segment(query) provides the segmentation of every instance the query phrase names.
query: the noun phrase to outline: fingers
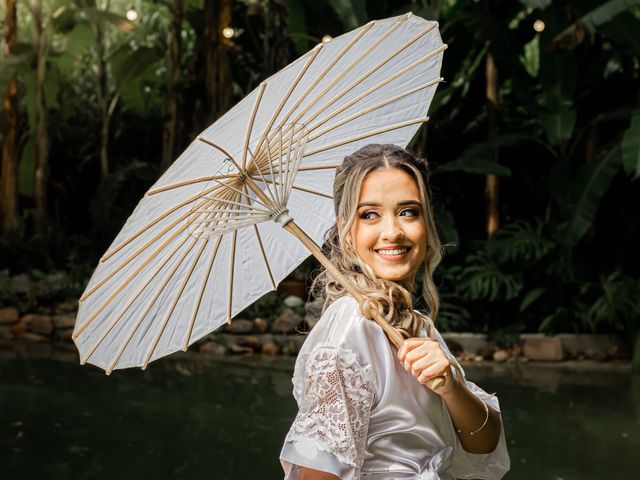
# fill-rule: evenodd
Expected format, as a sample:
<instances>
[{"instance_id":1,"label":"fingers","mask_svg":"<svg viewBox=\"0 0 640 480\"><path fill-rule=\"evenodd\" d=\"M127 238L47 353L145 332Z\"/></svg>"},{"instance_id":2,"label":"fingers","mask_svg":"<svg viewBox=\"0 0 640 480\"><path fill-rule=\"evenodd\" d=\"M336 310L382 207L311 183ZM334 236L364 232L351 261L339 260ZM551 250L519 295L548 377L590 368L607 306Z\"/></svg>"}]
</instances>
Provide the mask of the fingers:
<instances>
[{"instance_id":1,"label":"fingers","mask_svg":"<svg viewBox=\"0 0 640 480\"><path fill-rule=\"evenodd\" d=\"M403 362L407 353L415 348L420 346L424 343L425 339L423 338L411 338L405 340L398 351L397 358L402 362Z\"/></svg>"},{"instance_id":2,"label":"fingers","mask_svg":"<svg viewBox=\"0 0 640 480\"><path fill-rule=\"evenodd\" d=\"M449 373L450 364L448 359L443 359L432 365L422 370L420 374L417 376L418 382L422 384L433 378L437 377L442 376Z\"/></svg>"}]
</instances>

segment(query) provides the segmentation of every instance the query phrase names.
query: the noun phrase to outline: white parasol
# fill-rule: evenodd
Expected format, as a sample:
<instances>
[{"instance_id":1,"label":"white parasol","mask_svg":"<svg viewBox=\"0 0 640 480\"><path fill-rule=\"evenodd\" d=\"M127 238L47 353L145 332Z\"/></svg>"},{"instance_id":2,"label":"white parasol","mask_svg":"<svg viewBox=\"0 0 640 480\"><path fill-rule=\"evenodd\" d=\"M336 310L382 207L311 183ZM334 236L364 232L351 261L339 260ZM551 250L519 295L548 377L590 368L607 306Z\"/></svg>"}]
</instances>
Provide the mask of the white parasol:
<instances>
[{"instance_id":1,"label":"white parasol","mask_svg":"<svg viewBox=\"0 0 640 480\"><path fill-rule=\"evenodd\" d=\"M277 285L311 253L340 280L339 274L317 248L327 230L336 222L331 191L336 168L345 156L368 143L390 143L405 147L426 117L429 105L439 82L444 48L436 23L409 14L371 23L319 45L265 81L214 124L202 132L146 194L102 258L82 296L73 336L83 364L89 362L107 371L142 365L186 347L231 319ZM398 332L382 320L377 320L397 347L402 340Z\"/></svg>"}]
</instances>

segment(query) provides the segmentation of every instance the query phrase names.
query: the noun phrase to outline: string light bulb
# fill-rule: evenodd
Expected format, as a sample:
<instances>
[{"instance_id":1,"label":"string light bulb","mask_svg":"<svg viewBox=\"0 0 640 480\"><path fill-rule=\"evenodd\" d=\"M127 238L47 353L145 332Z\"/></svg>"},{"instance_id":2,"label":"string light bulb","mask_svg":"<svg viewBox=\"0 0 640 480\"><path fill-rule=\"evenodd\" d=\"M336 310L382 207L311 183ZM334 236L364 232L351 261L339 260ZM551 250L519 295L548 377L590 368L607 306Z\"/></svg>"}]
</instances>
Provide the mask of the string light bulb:
<instances>
[{"instance_id":1,"label":"string light bulb","mask_svg":"<svg viewBox=\"0 0 640 480\"><path fill-rule=\"evenodd\" d=\"M543 31L545 28L545 23L541 20L539 19L534 22L533 27L534 30L539 33Z\"/></svg>"},{"instance_id":2,"label":"string light bulb","mask_svg":"<svg viewBox=\"0 0 640 480\"><path fill-rule=\"evenodd\" d=\"M322 41L323 43L327 43L331 41L333 37L330 35L327 34L322 37Z\"/></svg>"},{"instance_id":3,"label":"string light bulb","mask_svg":"<svg viewBox=\"0 0 640 480\"><path fill-rule=\"evenodd\" d=\"M229 39L233 38L235 34L235 30L231 27L226 27L222 30L222 34L225 38Z\"/></svg>"},{"instance_id":4,"label":"string light bulb","mask_svg":"<svg viewBox=\"0 0 640 480\"><path fill-rule=\"evenodd\" d=\"M126 13L126 18L130 21L134 21L138 18L138 14L134 8L130 8Z\"/></svg>"}]
</instances>

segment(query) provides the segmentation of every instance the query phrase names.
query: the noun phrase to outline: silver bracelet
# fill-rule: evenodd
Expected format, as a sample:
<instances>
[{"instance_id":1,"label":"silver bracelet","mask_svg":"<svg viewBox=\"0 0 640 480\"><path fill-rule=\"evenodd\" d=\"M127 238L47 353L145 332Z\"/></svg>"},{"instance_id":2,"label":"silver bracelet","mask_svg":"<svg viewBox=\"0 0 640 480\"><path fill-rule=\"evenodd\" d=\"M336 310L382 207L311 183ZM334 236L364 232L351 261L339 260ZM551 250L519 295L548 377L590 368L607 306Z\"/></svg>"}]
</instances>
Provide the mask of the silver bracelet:
<instances>
[{"instance_id":1,"label":"silver bracelet","mask_svg":"<svg viewBox=\"0 0 640 480\"><path fill-rule=\"evenodd\" d=\"M477 430L469 432L469 435L473 436L474 434L478 432L483 428L484 428L488 421L489 415L489 411L488 407L484 401L482 401L482 403L485 409L486 415L485 419L483 423ZM460 429L456 428L459 435L463 432Z\"/></svg>"}]
</instances>

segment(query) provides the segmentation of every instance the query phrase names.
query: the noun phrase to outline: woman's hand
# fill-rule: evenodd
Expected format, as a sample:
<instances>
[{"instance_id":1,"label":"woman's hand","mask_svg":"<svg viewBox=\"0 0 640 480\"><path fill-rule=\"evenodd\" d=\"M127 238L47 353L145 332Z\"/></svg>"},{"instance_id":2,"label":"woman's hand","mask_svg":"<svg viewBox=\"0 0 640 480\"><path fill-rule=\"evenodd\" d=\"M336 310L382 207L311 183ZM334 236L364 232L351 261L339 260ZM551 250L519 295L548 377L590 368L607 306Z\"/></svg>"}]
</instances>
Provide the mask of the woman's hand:
<instances>
[{"instance_id":1,"label":"woman's hand","mask_svg":"<svg viewBox=\"0 0 640 480\"><path fill-rule=\"evenodd\" d=\"M419 383L424 384L430 379L438 377L445 377L446 381L442 386L432 391L444 396L449 393L456 385L451 374L451 361L444 353L439 343L429 338L411 338L405 340L398 351L397 355L405 370L409 372L416 378Z\"/></svg>"}]
</instances>

